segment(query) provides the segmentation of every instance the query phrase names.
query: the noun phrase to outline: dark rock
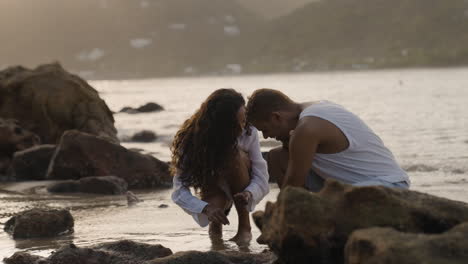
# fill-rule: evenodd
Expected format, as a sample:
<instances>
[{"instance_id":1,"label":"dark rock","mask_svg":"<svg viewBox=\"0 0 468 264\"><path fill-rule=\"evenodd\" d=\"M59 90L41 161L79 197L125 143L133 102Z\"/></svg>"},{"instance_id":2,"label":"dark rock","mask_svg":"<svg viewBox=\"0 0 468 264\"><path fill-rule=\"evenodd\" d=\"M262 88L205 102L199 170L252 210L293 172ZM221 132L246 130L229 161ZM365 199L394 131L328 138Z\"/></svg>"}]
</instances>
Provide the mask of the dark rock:
<instances>
[{"instance_id":1,"label":"dark rock","mask_svg":"<svg viewBox=\"0 0 468 264\"><path fill-rule=\"evenodd\" d=\"M151 260L156 258L160 258L172 255L173 254L171 250L159 244L155 245L151 245L132 241L128 240L122 240L122 241L106 243L93 248L95 249L108 251L120 254L121 255L126 255L130 256L134 259L141 260Z\"/></svg>"},{"instance_id":2,"label":"dark rock","mask_svg":"<svg viewBox=\"0 0 468 264\"><path fill-rule=\"evenodd\" d=\"M157 207L160 208L167 208L170 207L166 204L161 204Z\"/></svg>"},{"instance_id":3,"label":"dark rock","mask_svg":"<svg viewBox=\"0 0 468 264\"><path fill-rule=\"evenodd\" d=\"M138 142L152 142L156 140L157 138L156 134L153 132L148 130L144 130L135 134L131 137L131 141Z\"/></svg>"},{"instance_id":4,"label":"dark rock","mask_svg":"<svg viewBox=\"0 0 468 264\"><path fill-rule=\"evenodd\" d=\"M4 228L6 232L11 234L15 239L20 238L47 237L56 236L73 232L74 222L73 218L69 211L65 210L49 209L32 209L18 213L7 221Z\"/></svg>"},{"instance_id":5,"label":"dark rock","mask_svg":"<svg viewBox=\"0 0 468 264\"><path fill-rule=\"evenodd\" d=\"M17 252L8 258L4 258L3 260L5 264L39 264L40 261L45 261L45 258L38 256L32 255L28 253L24 252Z\"/></svg>"},{"instance_id":6,"label":"dark rock","mask_svg":"<svg viewBox=\"0 0 468 264\"><path fill-rule=\"evenodd\" d=\"M371 228L354 231L351 235L345 247L345 263L350 264L390 264L394 263L403 264L412 264L416 263L435 264L443 263L458 264L464 264L468 263L468 223L463 223L444 233L435 235L413 234L399 232L391 228Z\"/></svg>"},{"instance_id":7,"label":"dark rock","mask_svg":"<svg viewBox=\"0 0 468 264\"><path fill-rule=\"evenodd\" d=\"M98 194L115 195L120 195L126 193L128 185L123 179L115 176L101 176L97 177L86 177L76 181L71 180L63 182L55 183L47 187L47 190L52 193L70 193L77 192Z\"/></svg>"},{"instance_id":8,"label":"dark rock","mask_svg":"<svg viewBox=\"0 0 468 264\"><path fill-rule=\"evenodd\" d=\"M123 179L127 182L129 188L148 188L162 186L171 181L168 164L157 159L151 156L130 151L121 146L88 134L77 131L67 131L63 135L52 160L47 175L47 179L78 179L91 176L104 176L113 175Z\"/></svg>"},{"instance_id":9,"label":"dark rock","mask_svg":"<svg viewBox=\"0 0 468 264\"><path fill-rule=\"evenodd\" d=\"M51 192L52 193L70 193L79 192L79 181L70 180L68 181L61 182L50 184L52 185L47 186L47 191Z\"/></svg>"},{"instance_id":10,"label":"dark rock","mask_svg":"<svg viewBox=\"0 0 468 264\"><path fill-rule=\"evenodd\" d=\"M163 258L159 258L148 262L148 264L197 264L201 263L206 264L267 264L273 263L276 258L273 254L269 253L252 254L239 252L226 252L210 251L206 252L192 251L187 251L185 252L179 252L173 255Z\"/></svg>"},{"instance_id":11,"label":"dark rock","mask_svg":"<svg viewBox=\"0 0 468 264\"><path fill-rule=\"evenodd\" d=\"M339 183L335 181L328 181L320 193L312 193L300 188L286 187L279 195L276 203L267 203L265 213L255 213L255 223L259 224L262 231L258 241L266 243L278 256L281 263L321 263L325 262L336 263L343 263L343 255L345 243L352 232L358 229L373 227L391 227L402 232L435 234L445 232L461 222L468 221L468 205L464 203L450 200L412 191L373 186L367 187L355 187Z\"/></svg>"},{"instance_id":12,"label":"dark rock","mask_svg":"<svg viewBox=\"0 0 468 264\"><path fill-rule=\"evenodd\" d=\"M0 116L19 120L24 128L38 134L44 144L56 144L65 130L75 129L102 137L113 142L118 142L114 125L114 120L111 112L105 103L99 96L98 92L82 79L65 71L59 64L50 64L40 66L33 70L18 67L0 72Z\"/></svg>"},{"instance_id":13,"label":"dark rock","mask_svg":"<svg viewBox=\"0 0 468 264\"><path fill-rule=\"evenodd\" d=\"M16 253L5 261L17 261L15 262L7 262L7 264L147 264L149 260L168 256L172 254L171 250L160 245L151 245L124 240L121 241L103 244L92 248L81 248L72 244L61 248L53 253L46 259L22 253ZM24 255L24 258L19 258L18 255ZM27 262L27 260L31 260L33 262Z\"/></svg>"},{"instance_id":14,"label":"dark rock","mask_svg":"<svg viewBox=\"0 0 468 264\"><path fill-rule=\"evenodd\" d=\"M56 145L40 145L22 151L16 152L13 157L12 166L12 171L16 179L21 180L41 180L45 179L48 167L51 159L55 151Z\"/></svg>"},{"instance_id":15,"label":"dark rock","mask_svg":"<svg viewBox=\"0 0 468 264\"><path fill-rule=\"evenodd\" d=\"M164 110L164 108L160 105L155 103L149 102L151 103L148 103L135 109L136 108L128 107L124 107L118 112L124 112L129 114L144 113L152 112L156 112Z\"/></svg>"},{"instance_id":16,"label":"dark rock","mask_svg":"<svg viewBox=\"0 0 468 264\"><path fill-rule=\"evenodd\" d=\"M137 108L137 112L138 111L142 113L152 112L161 111L165 109L160 105L152 102L151 102Z\"/></svg>"},{"instance_id":17,"label":"dark rock","mask_svg":"<svg viewBox=\"0 0 468 264\"><path fill-rule=\"evenodd\" d=\"M11 119L4 119L0 118L0 173L6 174L9 170L13 156L15 152L24 150L39 144L40 143L40 139L37 135L30 131L25 129L21 126L17 120ZM0 95L0 103L2 99Z\"/></svg>"},{"instance_id":18,"label":"dark rock","mask_svg":"<svg viewBox=\"0 0 468 264\"><path fill-rule=\"evenodd\" d=\"M79 191L85 193L107 194L114 195L120 195L126 193L128 186L125 180L121 178L114 176L101 176L99 177L86 177L79 180Z\"/></svg>"}]
</instances>

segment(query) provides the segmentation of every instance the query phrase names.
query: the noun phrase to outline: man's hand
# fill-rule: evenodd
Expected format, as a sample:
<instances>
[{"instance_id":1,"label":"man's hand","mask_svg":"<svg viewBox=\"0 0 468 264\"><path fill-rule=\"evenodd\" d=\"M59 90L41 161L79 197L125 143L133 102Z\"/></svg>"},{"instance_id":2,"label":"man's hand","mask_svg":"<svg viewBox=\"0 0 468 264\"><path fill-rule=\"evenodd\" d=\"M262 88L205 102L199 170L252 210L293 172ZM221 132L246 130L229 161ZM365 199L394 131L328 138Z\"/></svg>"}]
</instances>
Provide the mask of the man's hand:
<instances>
[{"instance_id":1,"label":"man's hand","mask_svg":"<svg viewBox=\"0 0 468 264\"><path fill-rule=\"evenodd\" d=\"M252 198L252 193L248 191L244 191L239 193L238 193L233 196L235 202L241 205L247 206Z\"/></svg>"},{"instance_id":2,"label":"man's hand","mask_svg":"<svg viewBox=\"0 0 468 264\"><path fill-rule=\"evenodd\" d=\"M228 219L223 210L222 209L209 204L203 209L202 213L206 214L208 216L208 220L212 222L225 225L229 225L230 224Z\"/></svg>"}]
</instances>

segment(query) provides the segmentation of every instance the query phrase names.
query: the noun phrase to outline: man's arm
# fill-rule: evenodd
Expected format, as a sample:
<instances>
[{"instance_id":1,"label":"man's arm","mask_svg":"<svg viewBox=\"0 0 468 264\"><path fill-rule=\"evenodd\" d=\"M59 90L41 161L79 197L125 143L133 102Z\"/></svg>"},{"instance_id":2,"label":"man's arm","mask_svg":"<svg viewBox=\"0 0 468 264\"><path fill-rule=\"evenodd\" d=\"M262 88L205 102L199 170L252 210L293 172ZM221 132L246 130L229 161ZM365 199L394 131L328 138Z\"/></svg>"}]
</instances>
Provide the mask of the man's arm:
<instances>
[{"instance_id":1,"label":"man's arm","mask_svg":"<svg viewBox=\"0 0 468 264\"><path fill-rule=\"evenodd\" d=\"M305 187L306 178L312 166L312 161L319 145L323 137L324 131L322 131L321 123L319 119L312 117L305 117L307 118L301 119L291 136L289 144L289 159L288 166L283 186L288 186Z\"/></svg>"}]
</instances>

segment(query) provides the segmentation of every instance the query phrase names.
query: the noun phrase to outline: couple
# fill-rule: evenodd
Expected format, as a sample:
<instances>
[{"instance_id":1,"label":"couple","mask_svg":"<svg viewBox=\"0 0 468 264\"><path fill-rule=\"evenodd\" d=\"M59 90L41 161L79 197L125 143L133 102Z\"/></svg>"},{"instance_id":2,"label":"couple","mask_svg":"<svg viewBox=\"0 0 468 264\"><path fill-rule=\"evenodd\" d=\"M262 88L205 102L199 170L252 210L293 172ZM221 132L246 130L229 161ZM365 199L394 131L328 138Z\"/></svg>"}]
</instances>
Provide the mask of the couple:
<instances>
[{"instance_id":1,"label":"couple","mask_svg":"<svg viewBox=\"0 0 468 264\"><path fill-rule=\"evenodd\" d=\"M254 92L249 99L247 107L241 94L232 89L219 89L212 93L195 113L182 126L175 137L172 148L172 163L174 171L174 190L172 196L173 201L190 214L200 226L209 226L210 236L222 237L222 225L230 224L227 215L233 203L238 214L239 224L237 233L231 240L241 243L249 242L252 238L249 214L269 191L268 179L270 175L276 179L280 188L287 186L303 187L311 191L319 191L323 184L324 179L331 178L349 184L360 186L378 185L395 188L409 188L409 178L396 162L390 150L386 148L381 140L360 118L338 105L328 101L297 103L279 91L268 89L261 89ZM282 143L282 147L271 150L268 154L266 162L261 155L257 129L262 132L264 138L274 138ZM189 187L194 187L200 195L193 196Z\"/></svg>"}]
</instances>

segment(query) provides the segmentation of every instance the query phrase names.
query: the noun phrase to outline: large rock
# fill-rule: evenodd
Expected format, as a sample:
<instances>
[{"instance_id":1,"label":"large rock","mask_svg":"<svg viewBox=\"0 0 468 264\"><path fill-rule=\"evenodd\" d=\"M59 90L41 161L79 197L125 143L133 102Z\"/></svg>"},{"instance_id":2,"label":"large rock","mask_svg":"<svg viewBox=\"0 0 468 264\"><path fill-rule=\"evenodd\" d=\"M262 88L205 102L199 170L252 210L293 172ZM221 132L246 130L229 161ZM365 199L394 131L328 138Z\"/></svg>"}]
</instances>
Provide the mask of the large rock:
<instances>
[{"instance_id":1,"label":"large rock","mask_svg":"<svg viewBox=\"0 0 468 264\"><path fill-rule=\"evenodd\" d=\"M75 131L67 131L63 135L52 160L47 175L47 179L78 179L90 176L104 176L113 175L124 179L128 184L128 188L146 188L162 186L172 181L171 180L168 164L150 156L131 151L119 145L107 141L92 135Z\"/></svg>"},{"instance_id":2,"label":"large rock","mask_svg":"<svg viewBox=\"0 0 468 264\"><path fill-rule=\"evenodd\" d=\"M46 209L33 209L24 211L17 214L8 220L5 225L4 230L12 235L14 239L21 238L46 237L56 236L73 232L74 220L72 216L68 210Z\"/></svg>"},{"instance_id":3,"label":"large rock","mask_svg":"<svg viewBox=\"0 0 468 264\"><path fill-rule=\"evenodd\" d=\"M76 181L68 181L56 183L49 186L47 188L48 191L54 193L70 193L74 192L91 193L97 194L120 195L127 193L128 184L121 178L114 176L102 176L100 177L86 177Z\"/></svg>"},{"instance_id":4,"label":"large rock","mask_svg":"<svg viewBox=\"0 0 468 264\"><path fill-rule=\"evenodd\" d=\"M25 129L21 127L18 121L13 119L6 119L0 118L0 173L6 173L10 166L13 155L16 151L21 151L36 145L40 143L40 140L38 136L30 131ZM0 95L0 102L2 99Z\"/></svg>"},{"instance_id":5,"label":"large rock","mask_svg":"<svg viewBox=\"0 0 468 264\"><path fill-rule=\"evenodd\" d=\"M133 135L130 140L134 142L141 142L146 143L155 141L157 138L156 134L153 132L148 130L145 130L138 132Z\"/></svg>"},{"instance_id":6,"label":"large rock","mask_svg":"<svg viewBox=\"0 0 468 264\"><path fill-rule=\"evenodd\" d=\"M280 263L343 263L344 247L349 236L354 230L371 227L391 227L402 232L437 234L448 230L460 223L468 220L468 208L467 204L412 191L373 186L369 187L355 187L339 183L335 181L329 181L320 193L312 193L300 188L286 187L279 195L276 203L267 203L265 212L257 212L254 216L256 224L260 226L262 234L257 240L267 244L278 255Z\"/></svg>"},{"instance_id":7,"label":"large rock","mask_svg":"<svg viewBox=\"0 0 468 264\"><path fill-rule=\"evenodd\" d=\"M111 112L105 103L99 96L98 92L82 79L65 71L59 64L50 64L40 66L33 70L20 67L9 68L0 73L0 116L19 120L25 129L29 130L39 135L43 143L50 144L56 144L65 130L75 129L102 137L114 142L118 142L114 125L114 120Z\"/></svg>"},{"instance_id":8,"label":"large rock","mask_svg":"<svg viewBox=\"0 0 468 264\"><path fill-rule=\"evenodd\" d=\"M14 153L12 164L12 171L14 175L15 179L22 180L43 180L45 179L48 167L57 145L40 145L25 150Z\"/></svg>"},{"instance_id":9,"label":"large rock","mask_svg":"<svg viewBox=\"0 0 468 264\"><path fill-rule=\"evenodd\" d=\"M441 264L445 263L456 264L464 264L468 263L468 223L463 223L444 233L428 235L424 234L412 234L399 232L391 228L373 228L358 230L352 233L346 245L345 252L346 264L390 264L394 263L403 264L412 264L416 263L433 264Z\"/></svg>"},{"instance_id":10,"label":"large rock","mask_svg":"<svg viewBox=\"0 0 468 264\"><path fill-rule=\"evenodd\" d=\"M45 258L27 253L25 252L17 252L8 258L4 258L3 260L5 264L38 264L42 261L45 261Z\"/></svg>"}]
</instances>

